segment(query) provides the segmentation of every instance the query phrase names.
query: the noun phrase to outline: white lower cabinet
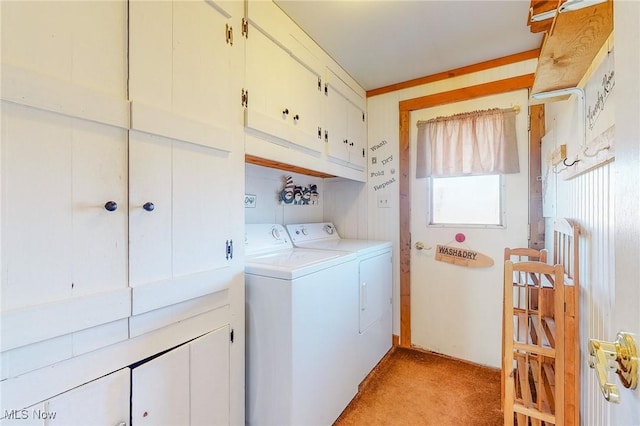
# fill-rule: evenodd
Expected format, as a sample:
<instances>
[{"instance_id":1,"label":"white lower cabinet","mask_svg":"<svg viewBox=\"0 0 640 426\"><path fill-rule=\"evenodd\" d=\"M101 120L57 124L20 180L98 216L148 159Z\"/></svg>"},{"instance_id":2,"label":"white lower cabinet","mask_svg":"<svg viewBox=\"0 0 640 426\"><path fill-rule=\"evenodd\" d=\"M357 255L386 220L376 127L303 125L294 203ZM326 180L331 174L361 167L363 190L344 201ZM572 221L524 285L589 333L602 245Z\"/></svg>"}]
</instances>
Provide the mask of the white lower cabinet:
<instances>
[{"instance_id":1,"label":"white lower cabinet","mask_svg":"<svg viewBox=\"0 0 640 426\"><path fill-rule=\"evenodd\" d=\"M130 370L126 368L112 373L54 397L41 403L22 409L4 407L0 421L3 426L17 425L32 426L99 426L103 425L124 426L129 425L130 411Z\"/></svg>"},{"instance_id":2,"label":"white lower cabinet","mask_svg":"<svg viewBox=\"0 0 640 426\"><path fill-rule=\"evenodd\" d=\"M127 425L129 420L129 408L130 378L129 369L125 368L55 397L45 403L44 417L48 417L46 425L82 426L97 425Z\"/></svg>"},{"instance_id":3,"label":"white lower cabinet","mask_svg":"<svg viewBox=\"0 0 640 426\"><path fill-rule=\"evenodd\" d=\"M214 425L229 424L229 378L230 374L229 353L229 327L225 326L219 329L132 368L131 419L132 425Z\"/></svg>"}]
</instances>

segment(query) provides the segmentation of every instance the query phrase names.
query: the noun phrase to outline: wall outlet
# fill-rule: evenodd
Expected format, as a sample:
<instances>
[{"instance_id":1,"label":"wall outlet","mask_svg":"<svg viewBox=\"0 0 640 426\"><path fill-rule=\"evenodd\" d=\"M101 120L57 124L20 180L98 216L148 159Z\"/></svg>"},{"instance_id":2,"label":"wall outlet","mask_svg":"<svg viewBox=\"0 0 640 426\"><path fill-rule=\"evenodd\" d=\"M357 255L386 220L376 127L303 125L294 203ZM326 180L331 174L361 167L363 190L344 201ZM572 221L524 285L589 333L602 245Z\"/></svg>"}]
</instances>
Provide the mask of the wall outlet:
<instances>
[{"instance_id":1,"label":"wall outlet","mask_svg":"<svg viewBox=\"0 0 640 426\"><path fill-rule=\"evenodd\" d=\"M377 204L378 208L390 208L391 206L388 196L384 194L379 194L377 198Z\"/></svg>"}]
</instances>

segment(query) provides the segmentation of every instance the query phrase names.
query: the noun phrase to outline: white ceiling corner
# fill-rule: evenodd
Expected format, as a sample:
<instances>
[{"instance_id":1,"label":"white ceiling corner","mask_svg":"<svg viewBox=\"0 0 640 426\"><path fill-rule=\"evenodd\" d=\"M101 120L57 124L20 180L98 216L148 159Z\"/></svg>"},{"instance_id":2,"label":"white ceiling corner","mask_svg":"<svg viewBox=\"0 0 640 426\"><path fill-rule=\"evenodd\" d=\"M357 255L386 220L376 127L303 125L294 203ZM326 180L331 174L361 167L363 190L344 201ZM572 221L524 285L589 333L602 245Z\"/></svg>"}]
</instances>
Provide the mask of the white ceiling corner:
<instances>
[{"instance_id":1,"label":"white ceiling corner","mask_svg":"<svg viewBox=\"0 0 640 426\"><path fill-rule=\"evenodd\" d=\"M369 90L526 51L540 47L542 39L541 34L531 34L526 22L530 0L277 0L273 0L286 13L353 77L364 89Z\"/></svg>"}]
</instances>

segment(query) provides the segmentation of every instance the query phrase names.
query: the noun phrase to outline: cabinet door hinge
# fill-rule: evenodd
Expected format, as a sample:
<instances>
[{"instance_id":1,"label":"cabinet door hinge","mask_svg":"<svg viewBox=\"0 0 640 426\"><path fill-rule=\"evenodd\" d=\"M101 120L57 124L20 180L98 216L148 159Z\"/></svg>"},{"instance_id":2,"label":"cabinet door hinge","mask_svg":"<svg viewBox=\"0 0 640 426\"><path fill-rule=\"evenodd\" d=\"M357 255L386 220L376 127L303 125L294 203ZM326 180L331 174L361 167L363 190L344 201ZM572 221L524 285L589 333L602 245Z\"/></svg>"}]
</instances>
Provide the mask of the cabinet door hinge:
<instances>
[{"instance_id":1,"label":"cabinet door hinge","mask_svg":"<svg viewBox=\"0 0 640 426\"><path fill-rule=\"evenodd\" d=\"M362 121L365 122L365 114L363 111L362 116Z\"/></svg>"},{"instance_id":2,"label":"cabinet door hinge","mask_svg":"<svg viewBox=\"0 0 640 426\"><path fill-rule=\"evenodd\" d=\"M226 259L228 260L233 259L233 241L231 240L227 240L226 243L226 250L225 248L226 255Z\"/></svg>"},{"instance_id":3,"label":"cabinet door hinge","mask_svg":"<svg viewBox=\"0 0 640 426\"><path fill-rule=\"evenodd\" d=\"M247 18L243 18L242 21L242 36L245 36L243 37L248 38L248 22Z\"/></svg>"},{"instance_id":4,"label":"cabinet door hinge","mask_svg":"<svg viewBox=\"0 0 640 426\"><path fill-rule=\"evenodd\" d=\"M366 157L366 153L364 147L362 150L362 157L364 158Z\"/></svg>"},{"instance_id":5,"label":"cabinet door hinge","mask_svg":"<svg viewBox=\"0 0 640 426\"><path fill-rule=\"evenodd\" d=\"M327 129L326 131L325 129L324 136L325 142L329 143L328 142L328 137L329 139L328 133Z\"/></svg>"},{"instance_id":6,"label":"cabinet door hinge","mask_svg":"<svg viewBox=\"0 0 640 426\"><path fill-rule=\"evenodd\" d=\"M234 343L234 329L231 329L230 334L230 342L233 343Z\"/></svg>"},{"instance_id":7,"label":"cabinet door hinge","mask_svg":"<svg viewBox=\"0 0 640 426\"><path fill-rule=\"evenodd\" d=\"M318 77L318 91L322 91L322 86L321 77Z\"/></svg>"},{"instance_id":8,"label":"cabinet door hinge","mask_svg":"<svg viewBox=\"0 0 640 426\"><path fill-rule=\"evenodd\" d=\"M326 82L324 85L324 93L327 97L328 95L328 85Z\"/></svg>"},{"instance_id":9,"label":"cabinet door hinge","mask_svg":"<svg viewBox=\"0 0 640 426\"><path fill-rule=\"evenodd\" d=\"M242 89L241 99L241 103L243 107L248 107L248 90Z\"/></svg>"},{"instance_id":10,"label":"cabinet door hinge","mask_svg":"<svg viewBox=\"0 0 640 426\"><path fill-rule=\"evenodd\" d=\"M322 139L322 130L320 126L318 126L318 139Z\"/></svg>"},{"instance_id":11,"label":"cabinet door hinge","mask_svg":"<svg viewBox=\"0 0 640 426\"><path fill-rule=\"evenodd\" d=\"M530 240L531 240L531 224L527 224L527 239Z\"/></svg>"},{"instance_id":12,"label":"cabinet door hinge","mask_svg":"<svg viewBox=\"0 0 640 426\"><path fill-rule=\"evenodd\" d=\"M228 24L226 24L225 35L227 45L228 44L232 46L233 44L233 28Z\"/></svg>"}]
</instances>

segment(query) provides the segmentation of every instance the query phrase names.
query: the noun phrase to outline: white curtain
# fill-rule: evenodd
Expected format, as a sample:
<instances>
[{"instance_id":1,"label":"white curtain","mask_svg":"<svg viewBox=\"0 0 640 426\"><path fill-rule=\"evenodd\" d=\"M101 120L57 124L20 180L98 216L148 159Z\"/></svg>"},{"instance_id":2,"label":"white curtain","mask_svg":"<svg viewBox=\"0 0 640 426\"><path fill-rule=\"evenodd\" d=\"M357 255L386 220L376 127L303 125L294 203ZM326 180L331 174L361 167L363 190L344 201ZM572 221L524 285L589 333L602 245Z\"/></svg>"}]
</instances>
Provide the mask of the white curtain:
<instances>
[{"instance_id":1,"label":"white curtain","mask_svg":"<svg viewBox=\"0 0 640 426\"><path fill-rule=\"evenodd\" d=\"M516 135L515 119L516 111L512 109L496 109L460 114L418 122L417 155L417 170L416 177L448 177L470 175L519 173L519 168Z\"/></svg>"}]
</instances>

